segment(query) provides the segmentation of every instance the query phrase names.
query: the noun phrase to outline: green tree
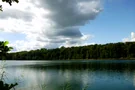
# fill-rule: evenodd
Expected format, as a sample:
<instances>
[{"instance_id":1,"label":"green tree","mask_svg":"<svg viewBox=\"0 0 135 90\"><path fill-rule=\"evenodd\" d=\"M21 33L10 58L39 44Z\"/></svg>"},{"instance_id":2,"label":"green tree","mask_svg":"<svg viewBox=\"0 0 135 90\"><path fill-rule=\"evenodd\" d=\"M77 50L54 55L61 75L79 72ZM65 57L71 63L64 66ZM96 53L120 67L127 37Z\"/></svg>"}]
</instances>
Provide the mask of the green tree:
<instances>
[{"instance_id":1,"label":"green tree","mask_svg":"<svg viewBox=\"0 0 135 90\"><path fill-rule=\"evenodd\" d=\"M12 49L14 48L8 46L9 42L7 41L0 41L0 59L5 59L3 58L7 55L5 54Z\"/></svg>"}]
</instances>

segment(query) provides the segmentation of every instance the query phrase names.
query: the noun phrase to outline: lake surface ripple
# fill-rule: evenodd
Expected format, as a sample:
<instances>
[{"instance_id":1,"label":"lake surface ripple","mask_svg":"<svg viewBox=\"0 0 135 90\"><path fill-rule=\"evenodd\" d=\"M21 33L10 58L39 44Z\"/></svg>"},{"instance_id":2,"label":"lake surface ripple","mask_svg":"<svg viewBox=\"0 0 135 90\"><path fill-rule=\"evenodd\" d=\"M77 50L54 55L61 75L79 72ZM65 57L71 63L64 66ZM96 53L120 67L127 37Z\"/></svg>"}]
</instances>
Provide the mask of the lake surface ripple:
<instances>
[{"instance_id":1,"label":"lake surface ripple","mask_svg":"<svg viewBox=\"0 0 135 90\"><path fill-rule=\"evenodd\" d=\"M0 72L1 74L4 70L6 72L4 77L4 81L8 83L11 83L18 82L19 85L16 88L16 90L65 90L135 90L135 60L82 60L66 61L62 60L64 61L4 61L6 62L0 61Z\"/></svg>"}]
</instances>

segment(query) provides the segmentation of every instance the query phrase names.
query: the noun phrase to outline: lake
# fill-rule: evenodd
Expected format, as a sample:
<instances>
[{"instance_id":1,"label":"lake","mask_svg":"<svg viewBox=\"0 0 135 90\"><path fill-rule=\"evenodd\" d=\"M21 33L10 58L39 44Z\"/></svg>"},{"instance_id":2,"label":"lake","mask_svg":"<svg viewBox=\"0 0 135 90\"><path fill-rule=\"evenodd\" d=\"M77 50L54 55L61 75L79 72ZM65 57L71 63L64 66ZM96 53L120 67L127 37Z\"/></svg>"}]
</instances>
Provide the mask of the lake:
<instances>
[{"instance_id":1,"label":"lake","mask_svg":"<svg viewBox=\"0 0 135 90\"><path fill-rule=\"evenodd\" d=\"M4 81L8 83L13 83L18 82L19 85L16 88L16 90L135 90L135 60L82 60L66 61L62 60L64 61L4 61L6 62L1 61L0 64L0 72L1 74L3 70L4 72L5 70Z\"/></svg>"}]
</instances>

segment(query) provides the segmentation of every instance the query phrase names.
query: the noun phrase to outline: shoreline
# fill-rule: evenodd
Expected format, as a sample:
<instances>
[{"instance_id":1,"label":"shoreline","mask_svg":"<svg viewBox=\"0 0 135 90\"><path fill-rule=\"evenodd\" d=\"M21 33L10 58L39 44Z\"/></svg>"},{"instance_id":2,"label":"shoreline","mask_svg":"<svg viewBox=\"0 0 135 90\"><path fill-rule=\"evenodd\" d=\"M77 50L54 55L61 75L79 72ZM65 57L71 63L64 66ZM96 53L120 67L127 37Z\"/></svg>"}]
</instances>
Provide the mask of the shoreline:
<instances>
[{"instance_id":1,"label":"shoreline","mask_svg":"<svg viewBox=\"0 0 135 90\"><path fill-rule=\"evenodd\" d=\"M102 60L108 60L109 61L109 60L135 60L135 58L108 58L108 59L56 59L56 60L55 59L52 59L52 60L6 60L6 61L66 61L67 60L67 61L76 61L77 60L80 61L80 60L101 60L102 61ZM0 60L0 61L3 61L3 60ZM5 60L4 61L5 61Z\"/></svg>"}]
</instances>

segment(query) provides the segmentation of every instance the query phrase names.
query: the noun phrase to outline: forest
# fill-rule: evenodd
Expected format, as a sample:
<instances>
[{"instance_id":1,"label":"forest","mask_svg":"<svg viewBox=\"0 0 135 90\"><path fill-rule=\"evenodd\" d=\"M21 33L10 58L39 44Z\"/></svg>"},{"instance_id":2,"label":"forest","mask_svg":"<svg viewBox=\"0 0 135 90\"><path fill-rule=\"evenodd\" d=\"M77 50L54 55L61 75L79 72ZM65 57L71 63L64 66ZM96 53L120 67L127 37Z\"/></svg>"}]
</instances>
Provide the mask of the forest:
<instances>
[{"instance_id":1,"label":"forest","mask_svg":"<svg viewBox=\"0 0 135 90\"><path fill-rule=\"evenodd\" d=\"M124 42L126 43L118 42L120 43L116 43L100 44L90 45L86 46L70 47L65 48L65 47L58 48L54 49L48 49L42 48L37 50L25 51L18 52L14 53L9 53L7 54L5 59L8 60L70 60L79 59L77 60L82 59L135 59L135 42Z\"/></svg>"}]
</instances>

